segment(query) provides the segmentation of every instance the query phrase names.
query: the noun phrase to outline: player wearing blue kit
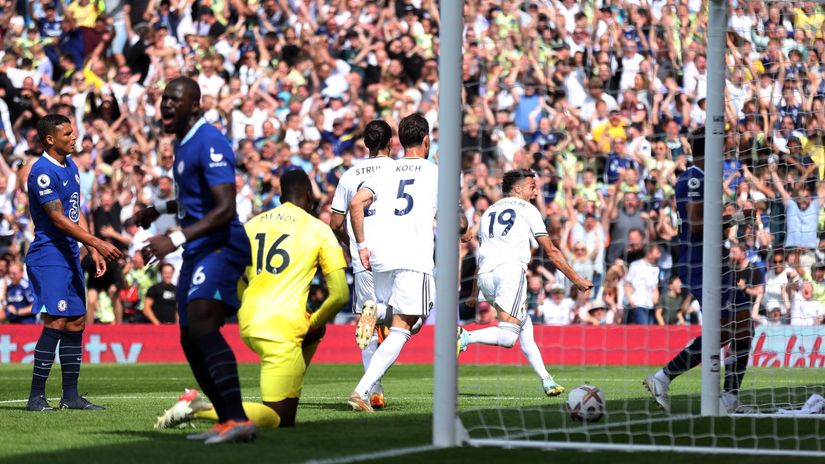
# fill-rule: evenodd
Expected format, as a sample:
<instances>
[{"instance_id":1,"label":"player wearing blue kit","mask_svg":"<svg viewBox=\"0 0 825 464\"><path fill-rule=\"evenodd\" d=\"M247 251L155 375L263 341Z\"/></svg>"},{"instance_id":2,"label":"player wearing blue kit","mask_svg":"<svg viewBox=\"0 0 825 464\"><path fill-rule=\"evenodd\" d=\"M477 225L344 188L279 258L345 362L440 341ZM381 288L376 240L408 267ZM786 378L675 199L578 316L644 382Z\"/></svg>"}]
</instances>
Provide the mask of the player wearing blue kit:
<instances>
[{"instance_id":1,"label":"player wearing blue kit","mask_svg":"<svg viewBox=\"0 0 825 464\"><path fill-rule=\"evenodd\" d=\"M693 132L692 143L693 165L678 177L675 189L677 212L680 218L678 252L674 272L685 284L694 298L702 305L702 285L703 263L702 259L704 182L704 127ZM736 294L746 291L734 289L733 274L725 256L720 257L722 273L721 280L722 291L721 300L721 346L730 344L729 355L725 362L725 379L723 392L720 398L723 407L731 414L738 408L738 393L747 365L753 330L749 307L736 303ZM646 377L643 383L659 406L666 412L670 413L669 385L672 380L701 363L702 336L693 340L664 367L655 373ZM732 217L723 217L724 228L732 226ZM755 289L746 289L747 294L759 291Z\"/></svg>"},{"instance_id":2,"label":"player wearing blue kit","mask_svg":"<svg viewBox=\"0 0 825 464\"><path fill-rule=\"evenodd\" d=\"M27 179L28 200L35 229L35 237L26 257L27 268L33 291L33 309L41 315L44 327L35 347L31 390L26 409L32 411L54 411L45 398L45 386L54 360L58 342L63 384L60 408L98 410L105 409L91 403L79 395L77 386L82 356L82 339L86 312L84 275L80 265L78 241L83 243L89 251L96 265L96 275L102 275L106 269L106 260L120 259L121 253L115 247L89 233L85 217L80 212L80 186L78 169L69 155L74 151L76 139L70 120L63 115L49 114L38 121L37 132L45 151L32 166Z\"/></svg>"},{"instance_id":3,"label":"player wearing blue kit","mask_svg":"<svg viewBox=\"0 0 825 464\"><path fill-rule=\"evenodd\" d=\"M32 324L36 323L36 313L32 313L34 299L34 295L30 283L23 278L23 270L21 265L15 263L9 266L9 284L6 289L6 307L2 315L9 323Z\"/></svg>"},{"instance_id":4,"label":"player wearing blue kit","mask_svg":"<svg viewBox=\"0 0 825 464\"><path fill-rule=\"evenodd\" d=\"M189 439L202 439L208 444L253 440L256 435L255 425L247 418L243 408L235 355L219 330L226 318L235 314L240 306L237 291L237 282L251 259L250 243L235 211L235 160L233 151L223 134L201 117L200 88L196 82L187 78L178 78L169 82L163 92L160 110L165 132L176 135L174 169L177 201L162 201L137 213L134 221L146 228L163 213L176 213L182 229L150 238L144 250L147 259L162 259L182 245L184 249L177 296L182 348L198 383L215 408L220 422L205 433L190 435Z\"/></svg>"}]
</instances>

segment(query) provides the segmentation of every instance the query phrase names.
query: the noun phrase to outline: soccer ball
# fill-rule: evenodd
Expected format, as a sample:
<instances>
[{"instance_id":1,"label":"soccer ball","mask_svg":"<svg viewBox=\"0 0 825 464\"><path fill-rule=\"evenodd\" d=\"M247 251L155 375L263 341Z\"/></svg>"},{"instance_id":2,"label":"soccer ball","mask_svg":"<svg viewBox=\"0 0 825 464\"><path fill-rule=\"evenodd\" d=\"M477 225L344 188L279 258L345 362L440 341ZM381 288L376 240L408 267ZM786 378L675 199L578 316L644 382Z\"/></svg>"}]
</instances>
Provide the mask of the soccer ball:
<instances>
[{"instance_id":1,"label":"soccer ball","mask_svg":"<svg viewBox=\"0 0 825 464\"><path fill-rule=\"evenodd\" d=\"M606 411L606 402L603 393L595 386L584 384L570 391L567 398L566 408L572 419L580 421L593 422L599 421L604 415Z\"/></svg>"}]
</instances>

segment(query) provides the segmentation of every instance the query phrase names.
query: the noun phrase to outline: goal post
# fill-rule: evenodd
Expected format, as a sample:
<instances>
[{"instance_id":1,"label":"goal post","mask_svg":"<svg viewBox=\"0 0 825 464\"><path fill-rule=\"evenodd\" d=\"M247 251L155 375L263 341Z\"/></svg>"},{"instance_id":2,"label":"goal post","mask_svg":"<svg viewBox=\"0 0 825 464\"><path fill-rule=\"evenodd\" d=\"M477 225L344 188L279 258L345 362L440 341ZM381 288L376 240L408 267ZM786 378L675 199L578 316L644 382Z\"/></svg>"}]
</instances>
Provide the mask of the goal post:
<instances>
[{"instance_id":1,"label":"goal post","mask_svg":"<svg viewBox=\"0 0 825 464\"><path fill-rule=\"evenodd\" d=\"M461 140L461 113L463 1L441 1L440 6L441 26L439 30L440 44L439 75L439 150L442 155L438 160L439 177L438 182L436 264L436 327L433 408L433 445L439 447L451 447L459 445L457 431L457 374L456 341L457 319L455 310L458 306L458 218Z\"/></svg>"},{"instance_id":2,"label":"goal post","mask_svg":"<svg viewBox=\"0 0 825 464\"><path fill-rule=\"evenodd\" d=\"M722 212L721 201L716 200L722 198L722 156L725 125L724 108L726 25L727 0L710 0L708 9L707 104L707 115L705 129L705 153L697 155L704 156L704 171L705 175L703 213L704 218L703 237L703 275L702 300L703 323L702 330L702 379L701 412L703 416L719 416L720 372L720 351L721 284Z\"/></svg>"}]
</instances>

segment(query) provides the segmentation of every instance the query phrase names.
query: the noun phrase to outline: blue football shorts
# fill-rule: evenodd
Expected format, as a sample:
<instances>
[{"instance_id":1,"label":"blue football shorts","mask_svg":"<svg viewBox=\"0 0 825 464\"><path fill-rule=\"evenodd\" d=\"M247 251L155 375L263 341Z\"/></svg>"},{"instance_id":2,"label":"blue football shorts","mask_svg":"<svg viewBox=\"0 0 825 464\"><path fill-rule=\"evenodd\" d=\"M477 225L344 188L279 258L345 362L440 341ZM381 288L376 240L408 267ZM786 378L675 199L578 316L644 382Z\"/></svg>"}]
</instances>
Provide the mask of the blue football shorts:
<instances>
[{"instance_id":1,"label":"blue football shorts","mask_svg":"<svg viewBox=\"0 0 825 464\"><path fill-rule=\"evenodd\" d=\"M190 256L185 255L180 273L177 294L179 321L182 326L188 325L186 307L191 301L198 299L205 299L219 301L236 312L240 306L237 290L238 282L250 261L250 253L248 241L245 247L241 244L234 246L228 246Z\"/></svg>"},{"instance_id":2,"label":"blue football shorts","mask_svg":"<svg viewBox=\"0 0 825 464\"><path fill-rule=\"evenodd\" d=\"M27 273L31 283L34 297L33 313L43 313L59 317L70 317L86 315L86 305L84 275L79 259L76 259L73 267L65 265L27 265Z\"/></svg>"}]
</instances>

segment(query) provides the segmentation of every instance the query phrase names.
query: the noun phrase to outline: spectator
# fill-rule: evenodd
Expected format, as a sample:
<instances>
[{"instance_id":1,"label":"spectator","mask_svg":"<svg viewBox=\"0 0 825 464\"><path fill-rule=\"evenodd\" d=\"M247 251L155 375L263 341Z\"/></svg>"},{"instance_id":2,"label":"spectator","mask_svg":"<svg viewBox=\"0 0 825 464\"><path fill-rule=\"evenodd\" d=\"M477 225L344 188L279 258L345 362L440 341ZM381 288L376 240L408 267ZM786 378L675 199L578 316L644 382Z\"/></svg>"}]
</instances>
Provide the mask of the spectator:
<instances>
[{"instance_id":1,"label":"spectator","mask_svg":"<svg viewBox=\"0 0 825 464\"><path fill-rule=\"evenodd\" d=\"M658 245L648 244L645 248L644 258L631 263L627 274L624 280L624 288L626 303L626 324L640 324L645 325L654 323L654 309L659 301L659 269L656 265L661 253Z\"/></svg>"},{"instance_id":2,"label":"spectator","mask_svg":"<svg viewBox=\"0 0 825 464\"><path fill-rule=\"evenodd\" d=\"M143 315L146 321L154 325L167 324L177 324L178 320L178 316L176 299L177 287L173 284L174 268L171 264L163 263L160 269L161 282L149 287L146 292L143 309Z\"/></svg>"},{"instance_id":3,"label":"spectator","mask_svg":"<svg viewBox=\"0 0 825 464\"><path fill-rule=\"evenodd\" d=\"M32 307L34 300L33 293L29 281L24 278L23 269L20 264L14 263L8 267L8 283L5 289L5 297L6 305L3 312L0 315L0 322L16 323L21 324L32 324L38 321L37 315L32 311Z\"/></svg>"},{"instance_id":4,"label":"spectator","mask_svg":"<svg viewBox=\"0 0 825 464\"><path fill-rule=\"evenodd\" d=\"M688 314L692 298L687 290L682 287L682 283L679 277L674 275L668 279L666 289L660 296L655 308L655 320L657 325L684 325L687 323L685 319L686 314Z\"/></svg>"},{"instance_id":5,"label":"spectator","mask_svg":"<svg viewBox=\"0 0 825 464\"><path fill-rule=\"evenodd\" d=\"M565 291L563 285L554 285L550 290L550 296L539 306L538 310L543 316L545 325L555 325L557 326L570 325L575 317L574 309L576 304L574 300L565 296Z\"/></svg>"}]
</instances>

